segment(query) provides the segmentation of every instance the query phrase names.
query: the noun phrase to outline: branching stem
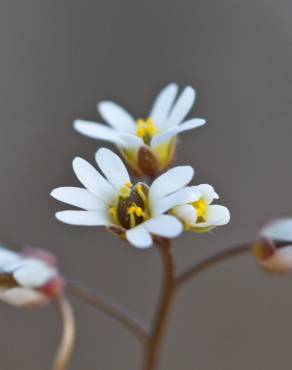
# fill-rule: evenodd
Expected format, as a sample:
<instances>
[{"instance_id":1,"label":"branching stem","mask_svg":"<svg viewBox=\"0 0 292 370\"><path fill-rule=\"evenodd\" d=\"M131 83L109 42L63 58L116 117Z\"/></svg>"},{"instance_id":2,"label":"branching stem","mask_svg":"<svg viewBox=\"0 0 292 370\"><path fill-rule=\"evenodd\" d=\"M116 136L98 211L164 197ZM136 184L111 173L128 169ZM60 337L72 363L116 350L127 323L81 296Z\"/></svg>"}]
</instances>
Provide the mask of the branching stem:
<instances>
[{"instance_id":1,"label":"branching stem","mask_svg":"<svg viewBox=\"0 0 292 370\"><path fill-rule=\"evenodd\" d=\"M245 244L234 247L228 248L212 256L206 258L197 263L181 274L176 277L175 276L174 264L172 255L170 241L166 241L163 239L157 244L162 258L164 275L160 299L154 319L153 324L148 343L145 349L145 358L143 368L143 370L156 370L158 365L158 359L162 340L167 320L176 291L199 274L205 271L219 263L236 256L249 252L250 248L250 243Z\"/></svg>"},{"instance_id":2,"label":"branching stem","mask_svg":"<svg viewBox=\"0 0 292 370\"><path fill-rule=\"evenodd\" d=\"M223 262L229 259L237 256L243 254L248 253L250 250L251 243L247 243L233 247L229 247L215 254L203 259L192 266L176 278L176 289L182 286L191 280L199 274L207 270L221 262Z\"/></svg>"},{"instance_id":3,"label":"branching stem","mask_svg":"<svg viewBox=\"0 0 292 370\"><path fill-rule=\"evenodd\" d=\"M97 309L105 313L117 321L133 334L139 339L143 342L146 340L148 335L146 325L138 318L134 314L130 312L125 308L98 292L94 292L84 287L79 284L72 281L67 280L66 285L66 289L68 293L77 298L91 305Z\"/></svg>"},{"instance_id":4,"label":"branching stem","mask_svg":"<svg viewBox=\"0 0 292 370\"><path fill-rule=\"evenodd\" d=\"M140 339L145 348L143 370L157 370L161 345L171 307L176 291L194 278L199 274L211 268L220 263L232 258L249 252L251 243L244 244L234 247L227 248L222 251L201 260L176 277L175 274L175 269L170 240L161 238L155 238L156 244L161 257L163 268L163 278L160 296L154 317L150 332L149 333L144 323L126 309L103 295L83 287L80 284L67 280L67 292L72 295L102 311L115 319L139 339ZM70 323L66 330L64 328L63 340L53 370L65 370L68 360L70 356L73 344L72 337L70 342L69 337L74 335L74 330L70 332ZM70 321L70 311L66 305L66 301L57 303L63 313L63 317Z\"/></svg>"}]
</instances>

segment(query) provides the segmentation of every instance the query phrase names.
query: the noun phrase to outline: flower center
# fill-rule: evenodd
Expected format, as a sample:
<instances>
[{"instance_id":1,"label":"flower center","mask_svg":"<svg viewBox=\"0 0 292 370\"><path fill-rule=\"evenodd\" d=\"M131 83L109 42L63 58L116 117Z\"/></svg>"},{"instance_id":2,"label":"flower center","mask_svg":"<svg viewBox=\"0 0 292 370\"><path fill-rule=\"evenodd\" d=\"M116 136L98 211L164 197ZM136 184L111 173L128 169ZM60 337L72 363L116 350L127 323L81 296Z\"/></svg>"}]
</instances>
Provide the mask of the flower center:
<instances>
[{"instance_id":1,"label":"flower center","mask_svg":"<svg viewBox=\"0 0 292 370\"><path fill-rule=\"evenodd\" d=\"M198 201L194 202L191 203L191 205L196 209L198 220L196 221L201 222L205 222L207 217L207 205L205 201L201 198Z\"/></svg>"},{"instance_id":2,"label":"flower center","mask_svg":"<svg viewBox=\"0 0 292 370\"><path fill-rule=\"evenodd\" d=\"M151 140L154 135L158 133L158 129L154 123L151 117L150 117L145 120L143 119L138 119L136 122L136 134L137 136L142 138L145 144L149 145Z\"/></svg>"},{"instance_id":3,"label":"flower center","mask_svg":"<svg viewBox=\"0 0 292 370\"><path fill-rule=\"evenodd\" d=\"M146 184L138 183L135 187L131 184L127 183L121 188L115 203L108 211L113 224L121 226L124 228L129 229L133 228L146 220L150 218L148 206L148 188Z\"/></svg>"}]
</instances>

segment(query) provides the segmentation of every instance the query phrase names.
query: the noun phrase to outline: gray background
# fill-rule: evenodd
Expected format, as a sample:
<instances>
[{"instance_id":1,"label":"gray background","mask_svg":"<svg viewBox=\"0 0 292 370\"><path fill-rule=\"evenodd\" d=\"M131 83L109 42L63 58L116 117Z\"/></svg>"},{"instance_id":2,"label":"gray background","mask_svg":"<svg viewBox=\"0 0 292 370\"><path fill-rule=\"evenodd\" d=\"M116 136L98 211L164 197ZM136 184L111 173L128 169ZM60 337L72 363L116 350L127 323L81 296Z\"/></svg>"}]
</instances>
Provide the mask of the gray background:
<instances>
[{"instance_id":1,"label":"gray background","mask_svg":"<svg viewBox=\"0 0 292 370\"><path fill-rule=\"evenodd\" d=\"M292 3L288 0L240 0L138 1L126 0L72 1L25 1L1 0L0 5L0 158L1 180L0 205L0 238L16 250L27 244L47 247L59 256L64 272L89 286L99 288L149 320L157 297L161 275L159 259L155 249L141 252L124 245L102 229L70 227L55 221L53 212L64 207L48 197L48 192L55 186L77 184L71 168L71 159L77 154L93 162L94 151L103 144L80 136L72 130L73 118L98 119L95 107L97 101L106 98L118 101L138 117L146 115L153 98L162 86L171 81L194 86L199 94L192 115L207 117L208 126L184 135L178 158L179 163L192 164L197 170L196 182L210 182L221 193L221 202L231 208L232 222L211 235L186 234L175 242L175 252L178 269L182 269L200 257L254 237L259 227L273 216L292 214L291 190L292 184L291 155L292 26L291 19ZM291 312L292 308L291 279L271 277L259 272L252 258L247 256L222 265L203 275L180 292L173 310L162 357L161 370L258 370L291 369ZM58 328L53 308L33 312L13 309L3 304L0 308L1 341L0 348L1 370L47 370L57 344ZM71 369L131 370L139 369L141 353L139 344L114 321L74 300L78 324L78 342Z\"/></svg>"}]
</instances>

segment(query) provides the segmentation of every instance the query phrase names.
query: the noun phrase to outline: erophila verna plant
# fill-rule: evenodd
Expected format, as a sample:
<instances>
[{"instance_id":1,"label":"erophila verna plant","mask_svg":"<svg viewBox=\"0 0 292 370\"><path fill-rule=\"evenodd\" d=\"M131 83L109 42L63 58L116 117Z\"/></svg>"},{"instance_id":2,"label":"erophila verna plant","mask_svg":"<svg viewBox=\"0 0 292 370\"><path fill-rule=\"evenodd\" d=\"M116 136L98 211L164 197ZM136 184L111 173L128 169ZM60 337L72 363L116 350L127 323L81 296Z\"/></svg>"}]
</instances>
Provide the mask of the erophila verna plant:
<instances>
[{"instance_id":1,"label":"erophila verna plant","mask_svg":"<svg viewBox=\"0 0 292 370\"><path fill-rule=\"evenodd\" d=\"M127 245L140 249L148 249L153 246L158 250L162 261L163 277L160 296L154 311L152 323L146 324L126 309L99 292L93 291L68 279L59 271L57 259L48 252L40 249L27 248L18 254L0 246L0 299L9 304L20 307L39 308L51 302L55 304L59 312L62 325L62 338L52 366L52 370L64 370L68 368L75 341L75 322L72 308L66 296L70 294L104 312L116 320L140 340L144 350L141 370L158 370L162 341L173 300L177 291L200 273L229 258L250 252L254 255L259 267L266 272L277 274L290 274L292 270L292 219L278 219L266 225L251 242L228 248L193 264L181 274L177 275L172 250L172 240L184 232L205 233L229 223L230 213L225 206L216 204L219 196L210 184L192 184L195 171L191 166L183 165L171 167L175 157L178 134L204 125L206 121L200 118L187 118L195 100L195 90L188 86L178 95L178 86L173 83L163 88L155 100L148 117L135 119L125 110L115 103L108 101L100 102L97 107L100 114L110 127L100 123L78 120L74 121L74 129L86 136L111 142L117 147L120 156L105 148L98 149L95 155L95 165L91 164L79 157L73 158L73 171L83 187L58 187L51 192L51 197L76 208L55 213L57 219L69 225L103 226ZM134 181L135 176L143 177L141 181Z\"/></svg>"}]
</instances>

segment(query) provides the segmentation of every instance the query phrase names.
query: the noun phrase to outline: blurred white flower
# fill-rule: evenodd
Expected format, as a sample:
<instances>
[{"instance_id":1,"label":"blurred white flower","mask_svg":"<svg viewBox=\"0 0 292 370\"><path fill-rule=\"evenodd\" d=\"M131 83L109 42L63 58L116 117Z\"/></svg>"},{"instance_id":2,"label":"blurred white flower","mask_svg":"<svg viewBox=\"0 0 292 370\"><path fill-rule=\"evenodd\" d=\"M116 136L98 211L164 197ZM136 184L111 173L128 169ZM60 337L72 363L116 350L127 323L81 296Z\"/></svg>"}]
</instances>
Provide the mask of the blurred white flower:
<instances>
[{"instance_id":1,"label":"blurred white flower","mask_svg":"<svg viewBox=\"0 0 292 370\"><path fill-rule=\"evenodd\" d=\"M173 159L176 145L176 136L180 133L204 125L206 121L203 119L195 118L184 121L191 108L195 100L195 93L194 89L188 86L182 91L181 95L177 97L178 91L178 86L173 83L164 87L155 100L151 110L147 119L139 119L135 120L128 112L114 102L108 101L103 101L96 105L101 116L111 127L98 123L81 120L76 120L73 125L77 131L91 138L105 140L113 143L117 145L124 159L135 174L153 176L169 167Z\"/></svg>"},{"instance_id":2,"label":"blurred white flower","mask_svg":"<svg viewBox=\"0 0 292 370\"><path fill-rule=\"evenodd\" d=\"M261 268L268 272L280 274L292 274L292 218L286 218L284 219L278 219L268 224L261 230L259 238L253 245L252 250Z\"/></svg>"},{"instance_id":3,"label":"blurred white flower","mask_svg":"<svg viewBox=\"0 0 292 370\"><path fill-rule=\"evenodd\" d=\"M200 184L202 185L188 187L193 194L194 200L175 207L169 212L179 218L184 224L185 230L190 230L199 233L201 233L209 231L217 226L226 225L230 220L230 215L229 211L226 207L219 205L213 205L212 203L214 199L218 199L219 197L212 186L207 184Z\"/></svg>"},{"instance_id":4,"label":"blurred white flower","mask_svg":"<svg viewBox=\"0 0 292 370\"><path fill-rule=\"evenodd\" d=\"M189 166L181 166L173 168L156 179L150 187L143 183L132 184L127 169L119 157L110 150L103 148L96 153L95 159L104 177L88 162L80 158L74 158L73 163L73 168L76 175L85 188L63 187L54 190L50 193L54 198L82 209L76 210L62 211L55 214L58 220L70 224L77 225L98 226L103 225L138 248L146 248L152 246L152 235L168 238L177 237L183 230L181 222L171 215L163 214L178 204L194 200L194 196L192 191L185 186L190 182L194 174L194 170Z\"/></svg>"},{"instance_id":5,"label":"blurred white flower","mask_svg":"<svg viewBox=\"0 0 292 370\"><path fill-rule=\"evenodd\" d=\"M21 254L9 250L0 246L0 300L13 305L21 307L37 307L42 306L49 302L52 298L59 294L63 291L64 285L63 280L58 271L53 257L45 251L30 249Z\"/></svg>"},{"instance_id":6,"label":"blurred white flower","mask_svg":"<svg viewBox=\"0 0 292 370\"><path fill-rule=\"evenodd\" d=\"M273 241L288 242L292 242L292 218L284 218L280 219L277 219L269 223L265 226L263 228L260 233L262 237L273 240Z\"/></svg>"}]
</instances>

